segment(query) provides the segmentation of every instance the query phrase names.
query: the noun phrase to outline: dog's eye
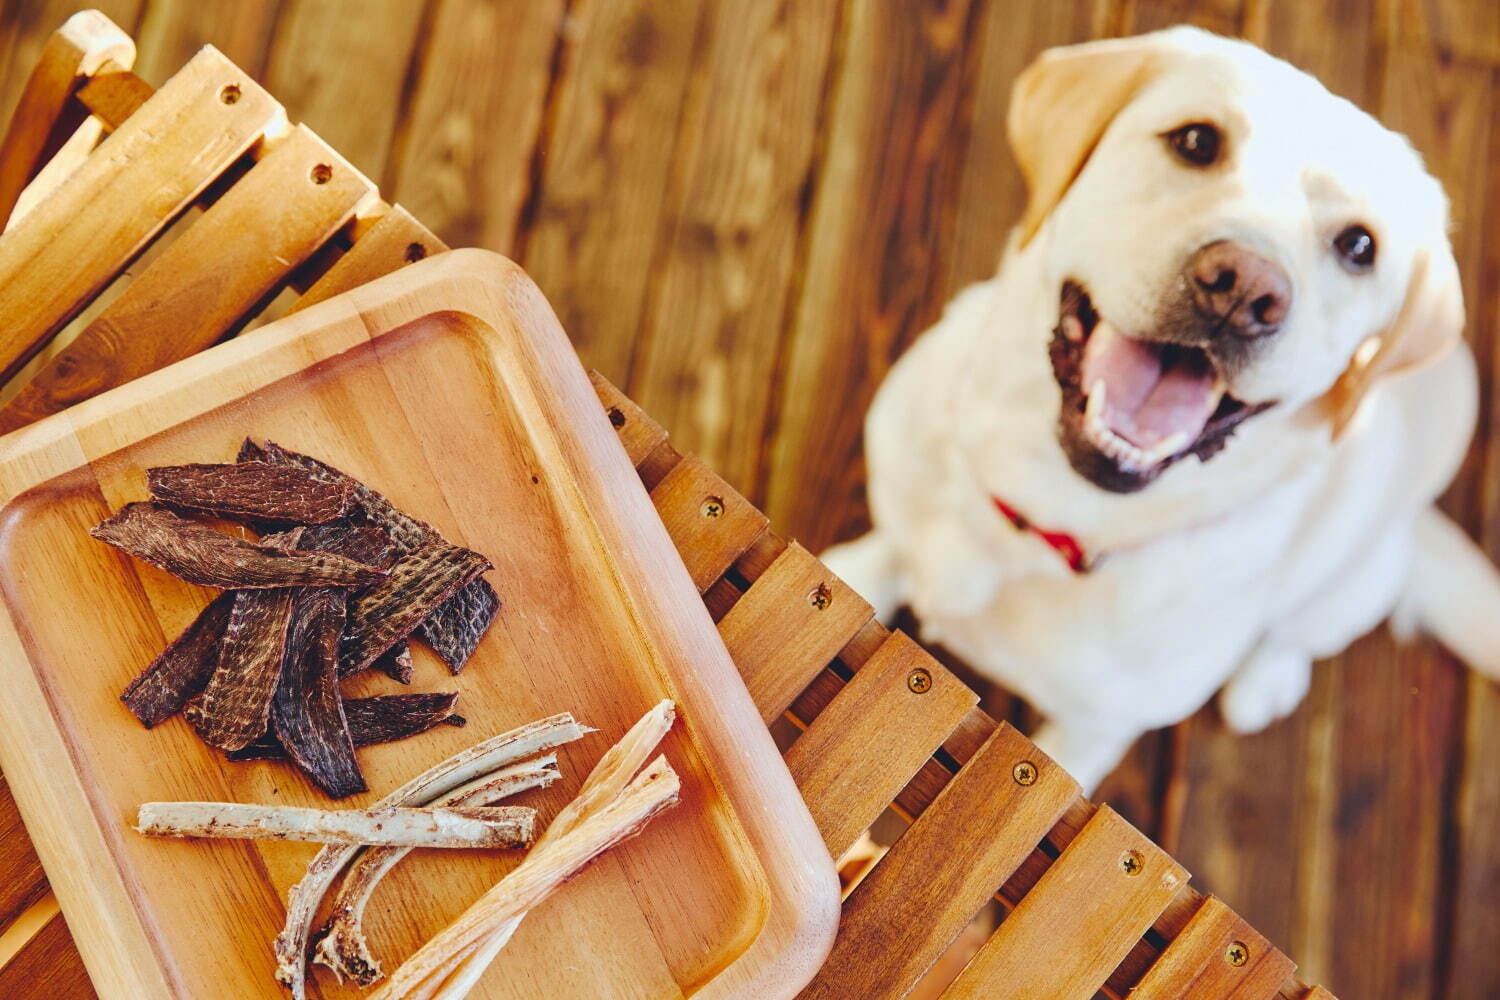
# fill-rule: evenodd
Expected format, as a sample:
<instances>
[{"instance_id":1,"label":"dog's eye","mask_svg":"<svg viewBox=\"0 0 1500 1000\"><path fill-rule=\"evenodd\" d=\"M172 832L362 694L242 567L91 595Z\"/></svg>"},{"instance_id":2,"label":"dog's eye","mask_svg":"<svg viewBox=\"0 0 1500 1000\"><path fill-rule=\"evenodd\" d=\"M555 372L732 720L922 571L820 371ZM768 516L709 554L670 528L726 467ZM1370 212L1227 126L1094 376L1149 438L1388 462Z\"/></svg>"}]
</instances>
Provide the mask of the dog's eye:
<instances>
[{"instance_id":1,"label":"dog's eye","mask_svg":"<svg viewBox=\"0 0 1500 1000\"><path fill-rule=\"evenodd\" d=\"M1359 271L1368 270L1374 263L1376 256L1376 242L1372 234L1362 225L1352 225L1341 232L1335 239L1333 245L1347 267Z\"/></svg>"},{"instance_id":2,"label":"dog's eye","mask_svg":"<svg viewBox=\"0 0 1500 1000\"><path fill-rule=\"evenodd\" d=\"M1186 162L1195 166L1204 167L1211 165L1219 158L1221 143L1221 136L1217 127L1208 123L1199 122L1186 124L1165 134L1166 139L1176 155Z\"/></svg>"}]
</instances>

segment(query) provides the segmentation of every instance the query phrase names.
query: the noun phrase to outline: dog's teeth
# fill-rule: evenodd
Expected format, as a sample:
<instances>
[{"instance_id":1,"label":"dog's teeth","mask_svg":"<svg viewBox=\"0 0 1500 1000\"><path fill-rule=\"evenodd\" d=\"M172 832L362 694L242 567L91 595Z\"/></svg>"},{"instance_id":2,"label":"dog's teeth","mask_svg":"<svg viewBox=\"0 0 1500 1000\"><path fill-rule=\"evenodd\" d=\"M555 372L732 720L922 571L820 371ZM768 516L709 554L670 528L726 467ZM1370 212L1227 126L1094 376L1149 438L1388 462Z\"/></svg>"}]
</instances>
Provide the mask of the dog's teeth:
<instances>
[{"instance_id":1,"label":"dog's teeth","mask_svg":"<svg viewBox=\"0 0 1500 1000\"><path fill-rule=\"evenodd\" d=\"M1185 432L1180 431L1159 442L1147 452L1145 457L1152 465L1176 454L1190 443L1190 436Z\"/></svg>"},{"instance_id":2,"label":"dog's teeth","mask_svg":"<svg viewBox=\"0 0 1500 1000\"><path fill-rule=\"evenodd\" d=\"M1106 429L1103 421L1105 410L1107 386L1103 378L1095 380L1088 392L1085 411L1085 423L1095 425L1101 429Z\"/></svg>"},{"instance_id":3,"label":"dog's teeth","mask_svg":"<svg viewBox=\"0 0 1500 1000\"><path fill-rule=\"evenodd\" d=\"M1077 316L1067 315L1062 318L1061 327L1064 338L1074 342L1081 342L1084 338L1084 332L1081 320Z\"/></svg>"}]
</instances>

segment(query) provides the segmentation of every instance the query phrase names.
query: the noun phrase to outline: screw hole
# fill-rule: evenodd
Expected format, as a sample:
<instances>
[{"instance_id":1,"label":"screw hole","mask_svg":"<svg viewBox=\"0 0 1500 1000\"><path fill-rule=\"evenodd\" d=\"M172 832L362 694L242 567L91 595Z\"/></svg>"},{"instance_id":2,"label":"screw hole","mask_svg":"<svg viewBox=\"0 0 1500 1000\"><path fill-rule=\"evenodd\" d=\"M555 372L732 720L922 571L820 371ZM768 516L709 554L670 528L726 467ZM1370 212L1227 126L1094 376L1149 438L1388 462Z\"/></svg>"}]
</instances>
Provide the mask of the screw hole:
<instances>
[{"instance_id":1,"label":"screw hole","mask_svg":"<svg viewBox=\"0 0 1500 1000\"><path fill-rule=\"evenodd\" d=\"M425 245L415 242L408 245L404 255L406 262L410 263L414 263L423 259L427 256L427 251Z\"/></svg>"},{"instance_id":2,"label":"screw hole","mask_svg":"<svg viewBox=\"0 0 1500 1000\"><path fill-rule=\"evenodd\" d=\"M1121 869L1128 877L1136 877L1144 871L1145 865L1143 856L1136 850L1128 850L1121 855L1119 863Z\"/></svg>"},{"instance_id":3,"label":"screw hole","mask_svg":"<svg viewBox=\"0 0 1500 1000\"><path fill-rule=\"evenodd\" d=\"M242 95L241 88L236 84L230 84L223 87L219 92L219 98L224 105L234 105L239 101Z\"/></svg>"},{"instance_id":4,"label":"screw hole","mask_svg":"<svg viewBox=\"0 0 1500 1000\"><path fill-rule=\"evenodd\" d=\"M328 183L331 179L334 171L330 165L321 163L314 166L311 170L309 175L312 182L317 185L323 185Z\"/></svg>"},{"instance_id":5,"label":"screw hole","mask_svg":"<svg viewBox=\"0 0 1500 1000\"><path fill-rule=\"evenodd\" d=\"M618 429L624 426L626 422L626 418L622 411L617 407L611 407L608 411L608 416L612 426Z\"/></svg>"},{"instance_id":6,"label":"screw hole","mask_svg":"<svg viewBox=\"0 0 1500 1000\"><path fill-rule=\"evenodd\" d=\"M703 517L710 519L716 519L722 516L725 512L725 508L723 498L716 496L708 496L703 501L700 508L700 512Z\"/></svg>"},{"instance_id":7,"label":"screw hole","mask_svg":"<svg viewBox=\"0 0 1500 1000\"><path fill-rule=\"evenodd\" d=\"M530 477L532 484L539 484L539 478L537 475L533 475Z\"/></svg>"},{"instance_id":8,"label":"screw hole","mask_svg":"<svg viewBox=\"0 0 1500 1000\"><path fill-rule=\"evenodd\" d=\"M807 595L808 603L818 611L826 610L832 604L832 594L825 584L821 583Z\"/></svg>"}]
</instances>

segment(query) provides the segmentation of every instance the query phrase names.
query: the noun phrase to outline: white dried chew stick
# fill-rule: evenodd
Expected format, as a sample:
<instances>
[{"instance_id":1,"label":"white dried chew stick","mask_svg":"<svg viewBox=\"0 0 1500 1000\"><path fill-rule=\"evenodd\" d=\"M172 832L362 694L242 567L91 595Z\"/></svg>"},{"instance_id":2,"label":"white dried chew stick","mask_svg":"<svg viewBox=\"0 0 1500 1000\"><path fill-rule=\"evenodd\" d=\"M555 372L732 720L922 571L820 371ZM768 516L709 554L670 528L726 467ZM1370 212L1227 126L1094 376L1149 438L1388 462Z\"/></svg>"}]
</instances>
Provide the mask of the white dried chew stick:
<instances>
[{"instance_id":1,"label":"white dried chew stick","mask_svg":"<svg viewBox=\"0 0 1500 1000\"><path fill-rule=\"evenodd\" d=\"M598 763L573 802L566 806L523 862L455 921L405 962L371 1000L440 996L446 1000L466 995L530 909L605 850L640 831L651 818L677 801L681 782L662 756L657 758L637 777L630 777L670 727L675 716L671 702L661 702L650 711Z\"/></svg>"},{"instance_id":2,"label":"white dried chew stick","mask_svg":"<svg viewBox=\"0 0 1500 1000\"><path fill-rule=\"evenodd\" d=\"M458 753L412 779L379 801L376 806L419 806L499 768L550 750L579 738L591 730L577 723L570 714L564 713L500 734ZM345 845L327 845L313 858L304 877L289 890L287 919L274 944L278 981L287 986L295 1000L306 1000L306 953L317 908L340 872L357 855L359 848Z\"/></svg>"},{"instance_id":3,"label":"white dried chew stick","mask_svg":"<svg viewBox=\"0 0 1500 1000\"><path fill-rule=\"evenodd\" d=\"M423 807L335 810L222 802L148 802L140 807L136 831L149 836L230 839L255 839L397 847L470 848L528 847L535 837L536 811L525 807L487 807L445 808Z\"/></svg>"},{"instance_id":4,"label":"white dried chew stick","mask_svg":"<svg viewBox=\"0 0 1500 1000\"><path fill-rule=\"evenodd\" d=\"M365 909L379 881L409 853L409 848L383 847L363 851L350 867L333 902L332 915L314 951L313 960L331 968L339 979L347 976L368 987L382 976L379 964L369 949L362 925ZM443 807L486 806L531 789L549 785L560 777L555 755L550 754L495 771L434 799L428 804Z\"/></svg>"}]
</instances>

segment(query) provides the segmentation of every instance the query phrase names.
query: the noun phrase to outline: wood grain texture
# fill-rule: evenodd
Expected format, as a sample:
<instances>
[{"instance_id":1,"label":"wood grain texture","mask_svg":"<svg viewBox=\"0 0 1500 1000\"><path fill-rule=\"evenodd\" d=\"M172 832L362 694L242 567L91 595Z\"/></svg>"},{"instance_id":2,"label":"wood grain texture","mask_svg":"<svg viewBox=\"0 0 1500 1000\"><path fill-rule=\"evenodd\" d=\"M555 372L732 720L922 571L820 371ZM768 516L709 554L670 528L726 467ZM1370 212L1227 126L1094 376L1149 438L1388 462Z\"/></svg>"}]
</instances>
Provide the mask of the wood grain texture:
<instances>
[{"instance_id":1,"label":"wood grain texture","mask_svg":"<svg viewBox=\"0 0 1500 1000\"><path fill-rule=\"evenodd\" d=\"M708 6L692 78L688 87L661 245L655 251L649 301L627 387L636 400L672 429L679 442L740 488L752 489L759 466L783 325L806 250L799 243L804 198L811 184L819 123L826 120L827 81L843 4L777 1L748 4L720 3Z\"/></svg>"},{"instance_id":2,"label":"wood grain texture","mask_svg":"<svg viewBox=\"0 0 1500 1000\"><path fill-rule=\"evenodd\" d=\"M846 900L839 938L827 962L800 997L839 1000L849 997L901 995L919 978L1044 836L1078 792L1077 785L1010 726L1001 726ZM1024 787L1013 778L1014 768L1024 760L1038 769L1034 783ZM985 836L972 836L976 829L990 832Z\"/></svg>"},{"instance_id":3,"label":"wood grain texture","mask_svg":"<svg viewBox=\"0 0 1500 1000\"><path fill-rule=\"evenodd\" d=\"M352 218L358 205L373 194L373 186L325 143L304 127L296 128L196 220L10 402L0 412L0 433L12 430L208 348L238 328L261 301Z\"/></svg>"},{"instance_id":4,"label":"wood grain texture","mask_svg":"<svg viewBox=\"0 0 1500 1000\"><path fill-rule=\"evenodd\" d=\"M696 456L688 456L677 464L651 491L652 501L700 594L722 576L767 527L768 519Z\"/></svg>"},{"instance_id":5,"label":"wood grain texture","mask_svg":"<svg viewBox=\"0 0 1500 1000\"><path fill-rule=\"evenodd\" d=\"M285 104L292 119L304 121L365 174L383 183L392 141L405 106L402 96L413 60L419 57L418 44L427 3L412 0L320 0L293 3L277 23L265 80L268 89Z\"/></svg>"},{"instance_id":6,"label":"wood grain texture","mask_svg":"<svg viewBox=\"0 0 1500 1000\"><path fill-rule=\"evenodd\" d=\"M446 251L448 247L402 206L390 206L363 234L357 235L354 245L334 262L300 297L289 312L296 312L383 276L409 264Z\"/></svg>"},{"instance_id":7,"label":"wood grain texture","mask_svg":"<svg viewBox=\"0 0 1500 1000\"><path fill-rule=\"evenodd\" d=\"M62 913L55 913L9 962L0 967L0 995L10 1000L92 1000L97 995L88 978Z\"/></svg>"},{"instance_id":8,"label":"wood grain texture","mask_svg":"<svg viewBox=\"0 0 1500 1000\"><path fill-rule=\"evenodd\" d=\"M792 542L719 623L719 632L765 722L779 717L808 683L873 615L870 605L799 545Z\"/></svg>"},{"instance_id":9,"label":"wood grain texture","mask_svg":"<svg viewBox=\"0 0 1500 1000\"><path fill-rule=\"evenodd\" d=\"M619 383L627 376L651 276L649 267L662 223L662 209L671 181L678 128L704 4L691 0L586 0L572 13L556 89L554 112L537 192L519 258L553 304L585 362Z\"/></svg>"},{"instance_id":10,"label":"wood grain texture","mask_svg":"<svg viewBox=\"0 0 1500 1000\"><path fill-rule=\"evenodd\" d=\"M207 49L159 92L150 110L144 109L113 134L65 183L0 242L0 316L5 322L0 338L0 382L8 378L124 267L140 250L260 137L278 110L274 102L218 53ZM101 204L111 210L92 214L95 224L84 228L72 223ZM232 105L221 100L222 88L232 85L240 88ZM170 141L155 141L159 135L171 135Z\"/></svg>"},{"instance_id":11,"label":"wood grain texture","mask_svg":"<svg viewBox=\"0 0 1500 1000\"><path fill-rule=\"evenodd\" d=\"M186 798L315 804L319 796L283 768L227 765L178 725L143 732L116 701L118 687L201 602L201 593L94 543L83 530L107 508L140 493L141 468L208 454L230 455L247 429L312 452L387 490L395 501L494 559L507 610L457 684L472 728L364 750L361 764L378 790L490 732L567 707L607 733L617 733L669 690L686 720L663 746L684 780L684 803L628 847L595 866L509 944L518 953L484 982L478 996L599 995L632 983L635 995L785 993L807 979L825 955L837 923L837 882L823 844L676 555L554 317L519 269L495 256L463 250L427 261L89 401L0 441L0 488L10 497L8 547L4 579L7 694L0 743L8 780L27 807L57 894L74 920L91 974L106 995L211 996L217 983L261 984L274 996L267 941L281 919L281 897L309 855L297 845L166 844L122 834L122 821L141 800ZM515 859L452 855L396 873L374 937L378 952L403 955L452 917ZM56 587L113 616L107 627L83 629L43 611ZM566 778L531 803L550 810L573 794L599 747L567 748ZM182 941L235 941L224 949L186 949ZM600 959L580 973L571 959L580 949ZM356 995L322 979L324 998Z\"/></svg>"},{"instance_id":12,"label":"wood grain texture","mask_svg":"<svg viewBox=\"0 0 1500 1000\"><path fill-rule=\"evenodd\" d=\"M452 246L477 246L513 254L522 212L531 193L532 168L565 10L564 0L451 0L438 6L432 31L410 99L412 109L401 119L388 188Z\"/></svg>"},{"instance_id":13,"label":"wood grain texture","mask_svg":"<svg viewBox=\"0 0 1500 1000\"><path fill-rule=\"evenodd\" d=\"M999 989L1018 997L1045 997L1051 1000L1088 1000L1098 992L1113 969L1188 880L1187 871L1110 808L1103 805L1005 920L943 996L952 1000L973 1000L994 995Z\"/></svg>"},{"instance_id":14,"label":"wood grain texture","mask_svg":"<svg viewBox=\"0 0 1500 1000\"><path fill-rule=\"evenodd\" d=\"M667 431L632 400L626 396L598 372L591 372L591 378L607 416L623 445L632 464L639 467L652 452L667 441Z\"/></svg>"},{"instance_id":15,"label":"wood grain texture","mask_svg":"<svg viewBox=\"0 0 1500 1000\"><path fill-rule=\"evenodd\" d=\"M861 442L864 413L878 383L898 355L938 314L940 306L929 287L943 272L968 127L964 96L972 61L963 41L973 35L981 5L967 0L918 4L892 0L850 4L842 62L828 124L827 148L815 182L802 291L787 336L776 429L762 474L766 513L817 551L863 524Z\"/></svg>"},{"instance_id":16,"label":"wood grain texture","mask_svg":"<svg viewBox=\"0 0 1500 1000\"><path fill-rule=\"evenodd\" d=\"M169 77L204 45L212 44L255 79L263 78L278 17L289 4L286 0L259 0L247 3L205 3L198 0L151 0L144 11L137 36L140 56L136 69L147 80L159 83Z\"/></svg>"},{"instance_id":17,"label":"wood grain texture","mask_svg":"<svg viewBox=\"0 0 1500 1000\"><path fill-rule=\"evenodd\" d=\"M977 695L931 659L913 640L898 632L892 635L839 692L786 753L787 764L833 856L839 858L876 819L911 777L977 702Z\"/></svg>"},{"instance_id":18,"label":"wood grain texture","mask_svg":"<svg viewBox=\"0 0 1500 1000\"><path fill-rule=\"evenodd\" d=\"M1184 930L1171 943L1132 992L1130 1000L1174 1000L1193 996L1214 997L1223 1000L1269 1000L1295 969L1295 963L1275 949L1262 935L1216 897L1207 897Z\"/></svg>"},{"instance_id":19,"label":"wood grain texture","mask_svg":"<svg viewBox=\"0 0 1500 1000\"><path fill-rule=\"evenodd\" d=\"M8 928L20 913L43 897L47 890L46 876L26 833L19 811L4 779L0 776L0 931Z\"/></svg>"}]
</instances>

